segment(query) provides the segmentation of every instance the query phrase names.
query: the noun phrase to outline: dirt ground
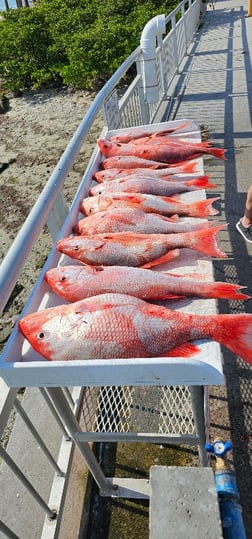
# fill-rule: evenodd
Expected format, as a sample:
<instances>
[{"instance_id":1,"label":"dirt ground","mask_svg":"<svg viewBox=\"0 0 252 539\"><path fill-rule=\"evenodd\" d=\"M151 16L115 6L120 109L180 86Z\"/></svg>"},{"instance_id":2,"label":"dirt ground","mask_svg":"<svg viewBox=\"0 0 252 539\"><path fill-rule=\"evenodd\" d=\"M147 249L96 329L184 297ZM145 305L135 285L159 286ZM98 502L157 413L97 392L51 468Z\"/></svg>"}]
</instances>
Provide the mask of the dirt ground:
<instances>
[{"instance_id":1,"label":"dirt ground","mask_svg":"<svg viewBox=\"0 0 252 539\"><path fill-rule=\"evenodd\" d=\"M20 97L13 97L9 99L8 108L6 114L0 114L0 213L1 217L0 232L0 261L4 258L19 230L49 178L66 147L94 98L91 92L64 90L48 90L24 94ZM32 252L28 263L24 269L3 314L0 318L0 348L4 344L15 321L24 304L25 300L35 281L46 259L52 244L51 239L45 228ZM99 134L101 129L98 121L93 126L90 137L86 140L75 164L65 183L64 195L70 205L93 149L93 141Z\"/></svg>"}]
</instances>

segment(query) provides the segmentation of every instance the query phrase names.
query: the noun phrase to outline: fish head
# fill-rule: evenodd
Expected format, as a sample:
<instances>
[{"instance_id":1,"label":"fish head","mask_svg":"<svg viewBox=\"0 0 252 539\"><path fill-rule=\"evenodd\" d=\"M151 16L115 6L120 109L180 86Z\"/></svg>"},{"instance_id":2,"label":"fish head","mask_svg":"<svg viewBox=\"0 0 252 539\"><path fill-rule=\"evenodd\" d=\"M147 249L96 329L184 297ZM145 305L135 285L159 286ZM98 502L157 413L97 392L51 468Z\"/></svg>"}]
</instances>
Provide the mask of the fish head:
<instances>
[{"instance_id":1,"label":"fish head","mask_svg":"<svg viewBox=\"0 0 252 539\"><path fill-rule=\"evenodd\" d=\"M48 270L45 275L45 280L50 287L59 295L64 297L69 294L76 285L85 266L73 265L68 266L55 267Z\"/></svg>"},{"instance_id":2,"label":"fish head","mask_svg":"<svg viewBox=\"0 0 252 539\"><path fill-rule=\"evenodd\" d=\"M80 344L83 339L88 338L93 321L96 315L93 311L89 312L88 305L86 306L81 301L72 304L62 305L45 309L25 316L19 321L19 329L33 349L48 360L52 360L63 361L75 359L82 359L80 348Z\"/></svg>"},{"instance_id":3,"label":"fish head","mask_svg":"<svg viewBox=\"0 0 252 539\"><path fill-rule=\"evenodd\" d=\"M98 212L107 210L111 207L113 206L113 199L110 197L98 195L94 195L96 196L89 197L83 200L81 204L81 210L84 210L85 214L88 215Z\"/></svg>"},{"instance_id":4,"label":"fish head","mask_svg":"<svg viewBox=\"0 0 252 539\"><path fill-rule=\"evenodd\" d=\"M108 174L105 173L108 171L103 170L99 170L101 171L98 171L94 174L93 179L97 181L99 183L103 182L107 177L111 177L110 173ZM113 175L112 176L113 178Z\"/></svg>"},{"instance_id":5,"label":"fish head","mask_svg":"<svg viewBox=\"0 0 252 539\"><path fill-rule=\"evenodd\" d=\"M33 349L48 360L54 359L55 351L56 349L59 355L66 345L65 339L62 339L61 325L62 316L57 315L57 306L56 308L48 309L38 312L30 314L22 318L19 322L19 329L23 335L31 345Z\"/></svg>"},{"instance_id":6,"label":"fish head","mask_svg":"<svg viewBox=\"0 0 252 539\"><path fill-rule=\"evenodd\" d=\"M90 188L89 193L91 196L98 195L102 194L105 190L106 192L106 186L103 182L102 184L96 185Z\"/></svg>"},{"instance_id":7,"label":"fish head","mask_svg":"<svg viewBox=\"0 0 252 539\"><path fill-rule=\"evenodd\" d=\"M85 263L86 262L85 255L87 253L90 255L103 247L105 242L104 239L99 238L99 236L72 236L74 237L69 237L59 240L56 246L57 250L75 260L78 260Z\"/></svg>"},{"instance_id":8,"label":"fish head","mask_svg":"<svg viewBox=\"0 0 252 539\"><path fill-rule=\"evenodd\" d=\"M84 236L72 236L74 237L70 237L64 238L58 241L56 247L58 251L72 258L79 260L81 260L81 258L83 250L87 249L90 243L88 239Z\"/></svg>"},{"instance_id":9,"label":"fish head","mask_svg":"<svg viewBox=\"0 0 252 539\"><path fill-rule=\"evenodd\" d=\"M108 157L110 154L113 147L113 143L108 140L104 139L98 139L97 142L99 148L102 154L106 157Z\"/></svg>"}]
</instances>

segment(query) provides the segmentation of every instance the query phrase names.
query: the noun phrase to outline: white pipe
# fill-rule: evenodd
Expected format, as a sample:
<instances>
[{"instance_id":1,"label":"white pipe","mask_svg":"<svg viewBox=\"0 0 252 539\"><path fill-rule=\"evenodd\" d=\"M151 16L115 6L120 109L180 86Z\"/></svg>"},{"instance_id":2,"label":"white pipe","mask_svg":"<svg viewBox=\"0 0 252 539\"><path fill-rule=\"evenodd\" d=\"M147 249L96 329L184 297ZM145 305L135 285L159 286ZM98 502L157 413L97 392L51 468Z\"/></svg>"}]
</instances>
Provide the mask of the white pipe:
<instances>
[{"instance_id":1,"label":"white pipe","mask_svg":"<svg viewBox=\"0 0 252 539\"><path fill-rule=\"evenodd\" d=\"M140 44L142 55L142 73L144 88L144 95L147 103L156 103L159 99L159 90L156 66L156 38L161 36L166 30L165 15L163 14L153 18L147 23L142 32Z\"/></svg>"}]
</instances>

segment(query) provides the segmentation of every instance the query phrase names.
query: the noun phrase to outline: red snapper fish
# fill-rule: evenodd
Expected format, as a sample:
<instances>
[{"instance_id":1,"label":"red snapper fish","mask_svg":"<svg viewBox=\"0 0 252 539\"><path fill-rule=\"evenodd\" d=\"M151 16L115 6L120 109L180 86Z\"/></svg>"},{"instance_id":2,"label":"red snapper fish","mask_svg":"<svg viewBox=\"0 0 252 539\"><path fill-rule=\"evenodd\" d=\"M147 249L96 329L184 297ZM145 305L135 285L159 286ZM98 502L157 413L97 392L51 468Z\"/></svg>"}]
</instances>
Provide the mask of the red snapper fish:
<instances>
[{"instance_id":1,"label":"red snapper fish","mask_svg":"<svg viewBox=\"0 0 252 539\"><path fill-rule=\"evenodd\" d=\"M126 193L120 192L118 193L111 193L108 195L97 195L83 199L80 205L80 212L89 215L92 213L103 211L114 208L123 207L131 207L136 208L148 213L155 213L167 216L176 215L202 218L216 215L220 212L211 205L216 201L219 200L220 197L206 199L190 203L181 202L169 197L163 197L155 195L135 193Z\"/></svg>"},{"instance_id":2,"label":"red snapper fish","mask_svg":"<svg viewBox=\"0 0 252 539\"><path fill-rule=\"evenodd\" d=\"M102 183L104 181L112 180L131 175L137 176L152 177L152 178L161 177L165 180L165 179L170 180L170 179L174 180L174 175L181 174L188 174L196 172L198 164L196 161L189 161L184 164L180 166L176 167L168 167L164 169L154 169L148 168L146 171L146 168L136 168L120 169L116 168L114 169L109 168L106 170L99 170L94 174L94 178L98 183ZM182 180L183 176L178 179Z\"/></svg>"},{"instance_id":3,"label":"red snapper fish","mask_svg":"<svg viewBox=\"0 0 252 539\"><path fill-rule=\"evenodd\" d=\"M147 136L143 136L136 139L132 139L132 140L127 142L112 140L113 138L105 139L114 144L125 144L144 145L149 144L153 145L158 144L188 144L188 135L182 133L181 136L168 136L168 134L164 135L156 133L154 137ZM211 141L205 141L204 143L205 147L214 145ZM190 140L190 144L199 144L200 142L194 140Z\"/></svg>"},{"instance_id":4,"label":"red snapper fish","mask_svg":"<svg viewBox=\"0 0 252 539\"><path fill-rule=\"evenodd\" d=\"M143 234L156 233L164 234L169 233L187 232L210 227L211 223L207 220L198 222L196 218L189 221L182 221L178 219L169 218L158 214L144 212L136 208L126 207L121 207L95 213L79 220L73 227L73 232L80 235L90 235L104 233L109 233L129 231Z\"/></svg>"},{"instance_id":5,"label":"red snapper fish","mask_svg":"<svg viewBox=\"0 0 252 539\"><path fill-rule=\"evenodd\" d=\"M102 294L70 304L53 307L24 316L19 322L19 329L35 350L48 360L57 361L122 358L175 357L186 357L199 352L199 348L191 342L198 339L210 339L218 342L249 363L252 364L252 314L225 314L201 315L187 314L150 304L141 299L122 294Z\"/></svg>"},{"instance_id":6,"label":"red snapper fish","mask_svg":"<svg viewBox=\"0 0 252 539\"><path fill-rule=\"evenodd\" d=\"M128 144L113 143L105 139L98 139L97 143L102 154L107 158L118 156L129 156L169 163L175 163L200 157L204 154L208 154L221 159L225 159L224 154L225 150L221 148L217 148L210 146L208 142L193 143L179 142L174 141L174 142L166 144L162 143L136 145L128 143Z\"/></svg>"},{"instance_id":7,"label":"red snapper fish","mask_svg":"<svg viewBox=\"0 0 252 539\"><path fill-rule=\"evenodd\" d=\"M115 142L127 143L131 141L136 141L140 138L146 137L151 140L161 136L166 136L181 130L189 125L190 121L187 121L182 124L176 127L175 127L153 132L151 131L143 131L141 127L140 129L135 128L131 131L128 131L123 134L112 135L109 139L110 141Z\"/></svg>"},{"instance_id":8,"label":"red snapper fish","mask_svg":"<svg viewBox=\"0 0 252 539\"><path fill-rule=\"evenodd\" d=\"M158 162L160 161L154 160L146 159L130 155L123 156L119 155L105 159L101 163L102 168L106 170L109 169L119 168L122 169L142 168L155 169L166 169L172 166L176 167L177 166L181 167L185 163L183 161L176 163Z\"/></svg>"},{"instance_id":9,"label":"red snapper fish","mask_svg":"<svg viewBox=\"0 0 252 539\"><path fill-rule=\"evenodd\" d=\"M203 189L215 188L216 184L209 182L209 176L201 176L201 177L186 181L178 182L180 181L166 181L161 179L157 179L138 177L130 177L127 179L120 179L112 181L106 181L101 184L96 185L92 187L89 192L90 195L94 195L121 192L151 194L161 196L169 196L174 194Z\"/></svg>"},{"instance_id":10,"label":"red snapper fish","mask_svg":"<svg viewBox=\"0 0 252 539\"><path fill-rule=\"evenodd\" d=\"M130 232L126 232L110 234L99 234L92 236L76 236L64 238L58 241L56 249L74 259L86 264L98 265L142 266L146 268L161 264L170 260L170 251L176 250L183 248L188 248L209 256L225 258L226 254L219 249L217 245L216 236L219 231L223 229L227 225L219 225L211 228L191 232L172 234L138 234Z\"/></svg>"},{"instance_id":11,"label":"red snapper fish","mask_svg":"<svg viewBox=\"0 0 252 539\"><path fill-rule=\"evenodd\" d=\"M68 266L52 268L46 272L45 279L54 292L69 302L73 302L104 293L121 293L148 300L161 300L179 296L207 298L242 299L249 299L249 296L240 291L243 287L239 285L222 282L206 282L181 276L177 276L164 272L157 272L142 268L122 266L84 266L70 265Z\"/></svg>"}]
</instances>

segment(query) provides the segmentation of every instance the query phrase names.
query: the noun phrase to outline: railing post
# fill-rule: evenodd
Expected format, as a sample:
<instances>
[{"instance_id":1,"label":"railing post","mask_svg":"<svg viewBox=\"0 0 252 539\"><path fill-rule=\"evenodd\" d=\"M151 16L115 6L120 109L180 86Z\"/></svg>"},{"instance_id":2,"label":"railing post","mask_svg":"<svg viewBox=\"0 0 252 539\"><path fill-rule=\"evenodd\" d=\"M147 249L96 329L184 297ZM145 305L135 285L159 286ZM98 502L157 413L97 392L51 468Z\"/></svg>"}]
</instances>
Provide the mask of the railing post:
<instances>
[{"instance_id":1,"label":"railing post","mask_svg":"<svg viewBox=\"0 0 252 539\"><path fill-rule=\"evenodd\" d=\"M177 73L178 71L179 66L178 55L178 47L177 38L176 19L175 14L174 14L171 19L171 22L173 34L173 51L174 61L176 68Z\"/></svg>"},{"instance_id":2,"label":"railing post","mask_svg":"<svg viewBox=\"0 0 252 539\"><path fill-rule=\"evenodd\" d=\"M185 4L182 4L181 7L181 12L183 23L184 33L185 49L185 55L187 51L187 29L186 25L185 8Z\"/></svg>"},{"instance_id":3,"label":"railing post","mask_svg":"<svg viewBox=\"0 0 252 539\"><path fill-rule=\"evenodd\" d=\"M142 122L145 126L146 125L150 123L150 118L149 107L144 97L144 92L143 83L141 86L139 83L138 87L139 97L139 101L141 110ZM136 62L137 74L140 75L140 80L142 81L140 60Z\"/></svg>"},{"instance_id":4,"label":"railing post","mask_svg":"<svg viewBox=\"0 0 252 539\"><path fill-rule=\"evenodd\" d=\"M69 405L65 396L61 388L49 388L48 386L47 390L60 416L64 422L72 437L75 443L78 447L92 475L100 489L105 492L111 490L111 485L105 476L99 464L96 459L94 454L90 448L88 443L83 443L78 440L78 434L82 432L79 424Z\"/></svg>"}]
</instances>

